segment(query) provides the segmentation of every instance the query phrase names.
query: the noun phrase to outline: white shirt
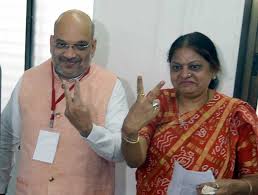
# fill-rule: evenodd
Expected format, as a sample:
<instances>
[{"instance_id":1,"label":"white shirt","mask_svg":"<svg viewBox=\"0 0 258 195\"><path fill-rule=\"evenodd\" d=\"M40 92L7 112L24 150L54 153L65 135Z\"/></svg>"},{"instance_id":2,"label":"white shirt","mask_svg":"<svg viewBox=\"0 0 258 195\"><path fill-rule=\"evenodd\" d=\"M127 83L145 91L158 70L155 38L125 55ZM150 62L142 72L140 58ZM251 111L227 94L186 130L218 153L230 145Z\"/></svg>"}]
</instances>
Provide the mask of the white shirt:
<instances>
[{"instance_id":1,"label":"white shirt","mask_svg":"<svg viewBox=\"0 0 258 195\"><path fill-rule=\"evenodd\" d=\"M121 81L117 79L116 83L112 92L112 94L108 104L106 116L105 121L105 127L99 126L93 124L93 128L91 132L87 138L83 138L99 156L111 161L122 161L123 157L121 151L121 130L124 119L128 112L128 106L125 91L121 83ZM0 193L4 193L8 185L10 178L10 173L14 164L14 154L20 144L20 128L21 120L19 104L19 93L21 81L19 81L16 86L8 103L2 113L1 120L0 143Z\"/></svg>"}]
</instances>

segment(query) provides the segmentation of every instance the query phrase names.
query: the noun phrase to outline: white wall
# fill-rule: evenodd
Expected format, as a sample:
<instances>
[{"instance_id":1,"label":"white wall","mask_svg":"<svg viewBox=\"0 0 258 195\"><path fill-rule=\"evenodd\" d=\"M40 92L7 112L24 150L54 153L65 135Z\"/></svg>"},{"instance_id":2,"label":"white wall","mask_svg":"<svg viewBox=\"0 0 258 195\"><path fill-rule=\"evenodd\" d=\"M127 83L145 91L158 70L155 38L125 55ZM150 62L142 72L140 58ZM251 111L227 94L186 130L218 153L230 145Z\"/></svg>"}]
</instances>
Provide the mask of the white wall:
<instances>
[{"instance_id":1,"label":"white wall","mask_svg":"<svg viewBox=\"0 0 258 195\"><path fill-rule=\"evenodd\" d=\"M33 66L37 66L43 62L47 59L51 57L50 52L50 35L52 35L54 30L54 23L58 16L63 12L70 9L79 9L87 13L92 19L93 12L93 8L94 0L87 0L85 4L85 0L74 0L70 1L56 0L35 0L35 13L34 20L35 24L34 35L34 43L33 48L34 46L33 61Z\"/></svg>"},{"instance_id":2,"label":"white wall","mask_svg":"<svg viewBox=\"0 0 258 195\"><path fill-rule=\"evenodd\" d=\"M23 73L24 69L25 45L26 16L26 0L10 0L6 1L0 1L0 44L0 63L2 70L2 87L1 105L2 111L6 104L14 87L16 83Z\"/></svg>"},{"instance_id":3,"label":"white wall","mask_svg":"<svg viewBox=\"0 0 258 195\"><path fill-rule=\"evenodd\" d=\"M169 71L166 61L167 53L171 43L180 35L194 31L201 31L210 37L214 42L217 47L223 70L221 85L219 90L229 95L233 95L233 91L239 44L242 20L244 4L244 0L160 0L162 1L154 0L110 0L106 1L100 0L95 0L93 19L96 21L96 36L98 40L98 46L95 61L112 70L120 76L126 88L130 105L135 100L136 84L136 78L139 74L143 75L145 87L146 91L150 89L160 80L167 80L167 87L170 86ZM135 181L134 170L128 168L123 164L118 164L117 169L117 195L131 195L135 194Z\"/></svg>"}]
</instances>

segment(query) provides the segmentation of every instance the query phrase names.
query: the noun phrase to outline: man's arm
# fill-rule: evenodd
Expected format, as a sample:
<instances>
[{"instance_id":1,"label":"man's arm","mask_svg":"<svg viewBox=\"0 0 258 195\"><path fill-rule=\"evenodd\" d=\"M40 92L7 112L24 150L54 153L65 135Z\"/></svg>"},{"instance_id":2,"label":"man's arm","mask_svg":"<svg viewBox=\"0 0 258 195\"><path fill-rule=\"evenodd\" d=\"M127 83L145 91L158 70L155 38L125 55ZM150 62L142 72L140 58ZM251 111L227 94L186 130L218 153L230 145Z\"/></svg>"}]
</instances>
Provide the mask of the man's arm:
<instances>
[{"instance_id":1,"label":"man's arm","mask_svg":"<svg viewBox=\"0 0 258 195\"><path fill-rule=\"evenodd\" d=\"M106 116L105 123L105 127L99 126L93 124L93 128L91 132L87 138L85 138L94 151L99 155L107 160L114 161L122 161L123 157L121 151L121 130L124 119L128 112L128 105L125 91L120 80L117 79L116 83L113 90L112 95L109 101Z\"/></svg>"},{"instance_id":2,"label":"man's arm","mask_svg":"<svg viewBox=\"0 0 258 195\"><path fill-rule=\"evenodd\" d=\"M20 85L21 82L19 81L15 88L9 101L2 113L1 118L0 142L0 194L5 194L10 180L10 174L15 162L14 163L14 158L15 150L16 152L20 142L20 116L18 98L19 91Z\"/></svg>"}]
</instances>

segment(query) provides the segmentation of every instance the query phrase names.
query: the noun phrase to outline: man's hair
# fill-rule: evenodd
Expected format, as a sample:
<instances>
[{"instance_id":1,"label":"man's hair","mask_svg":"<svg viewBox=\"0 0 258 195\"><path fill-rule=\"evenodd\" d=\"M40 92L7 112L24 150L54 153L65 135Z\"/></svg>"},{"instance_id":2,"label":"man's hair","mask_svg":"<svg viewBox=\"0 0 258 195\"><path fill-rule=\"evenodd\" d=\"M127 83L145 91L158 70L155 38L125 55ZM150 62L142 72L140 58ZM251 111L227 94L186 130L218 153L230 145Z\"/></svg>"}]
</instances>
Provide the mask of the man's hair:
<instances>
[{"instance_id":1,"label":"man's hair","mask_svg":"<svg viewBox=\"0 0 258 195\"><path fill-rule=\"evenodd\" d=\"M73 14L80 15L85 17L89 17L86 13L80 10L74 9L72 10L70 10L66 11L60 15L57 19L54 24L54 33L56 32L56 28L58 23L62 18L64 15L69 13L73 15ZM95 25L93 21L91 20L90 19L91 25L91 35L92 39L94 38L95 30Z\"/></svg>"}]
</instances>

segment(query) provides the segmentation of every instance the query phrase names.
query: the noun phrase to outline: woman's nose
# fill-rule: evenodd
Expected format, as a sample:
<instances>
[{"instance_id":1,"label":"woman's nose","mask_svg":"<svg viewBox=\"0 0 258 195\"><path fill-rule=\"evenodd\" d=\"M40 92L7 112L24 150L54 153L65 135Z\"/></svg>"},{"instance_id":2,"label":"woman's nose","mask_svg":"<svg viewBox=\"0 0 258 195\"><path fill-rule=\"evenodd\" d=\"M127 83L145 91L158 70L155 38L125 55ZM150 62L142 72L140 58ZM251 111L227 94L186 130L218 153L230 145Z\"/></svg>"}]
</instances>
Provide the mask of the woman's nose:
<instances>
[{"instance_id":1,"label":"woman's nose","mask_svg":"<svg viewBox=\"0 0 258 195\"><path fill-rule=\"evenodd\" d=\"M182 68L180 76L185 79L188 78L190 78L192 75L186 66Z\"/></svg>"}]
</instances>

